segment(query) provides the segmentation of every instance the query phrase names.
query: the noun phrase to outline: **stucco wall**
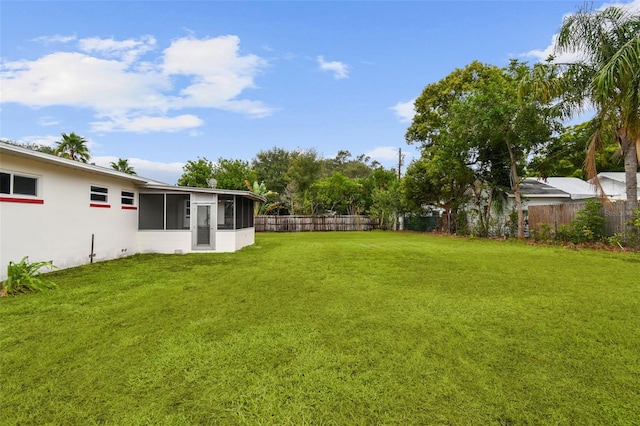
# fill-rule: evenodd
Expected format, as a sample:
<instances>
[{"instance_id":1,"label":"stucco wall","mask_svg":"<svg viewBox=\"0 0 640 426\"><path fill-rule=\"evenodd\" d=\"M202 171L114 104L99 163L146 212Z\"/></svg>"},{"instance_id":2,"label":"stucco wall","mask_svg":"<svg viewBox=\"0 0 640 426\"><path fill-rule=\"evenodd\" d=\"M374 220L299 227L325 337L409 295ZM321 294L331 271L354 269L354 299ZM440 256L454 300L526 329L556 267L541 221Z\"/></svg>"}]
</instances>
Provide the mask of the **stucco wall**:
<instances>
[{"instance_id":1,"label":"stucco wall","mask_svg":"<svg viewBox=\"0 0 640 426\"><path fill-rule=\"evenodd\" d=\"M106 260L133 254L135 250L135 231L137 227L137 210L122 210L121 199L121 190L137 193L135 186L127 180L104 176L66 167L3 154L0 169L5 172L38 176L38 194L35 200L42 200L42 205L0 201L0 279L6 279L6 267L9 261L18 261L26 255L32 261L51 260L59 269L90 262L91 240L94 234L94 261ZM109 189L108 208L90 207L90 185L98 185ZM27 196L10 196L10 198L35 199Z\"/></svg>"},{"instance_id":2,"label":"stucco wall","mask_svg":"<svg viewBox=\"0 0 640 426\"><path fill-rule=\"evenodd\" d=\"M192 234L190 230L180 231L175 230L171 231L146 231L138 231L136 237L136 248L138 253L162 253L166 254L181 253L187 253L191 252L192 242Z\"/></svg>"}]
</instances>

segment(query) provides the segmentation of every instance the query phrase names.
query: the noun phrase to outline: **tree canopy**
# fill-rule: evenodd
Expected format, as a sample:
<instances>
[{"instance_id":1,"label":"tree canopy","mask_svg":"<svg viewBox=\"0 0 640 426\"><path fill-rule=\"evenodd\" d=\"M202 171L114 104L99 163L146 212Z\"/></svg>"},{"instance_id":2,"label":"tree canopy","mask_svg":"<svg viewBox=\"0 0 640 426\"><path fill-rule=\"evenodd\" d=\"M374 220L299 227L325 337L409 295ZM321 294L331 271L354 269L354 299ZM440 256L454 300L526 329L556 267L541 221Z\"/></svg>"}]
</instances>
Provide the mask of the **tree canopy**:
<instances>
[{"instance_id":1,"label":"tree canopy","mask_svg":"<svg viewBox=\"0 0 640 426\"><path fill-rule=\"evenodd\" d=\"M212 162L205 157L198 157L197 160L189 160L183 167L183 173L176 185L182 186L207 188L211 187L211 180L214 176L214 167Z\"/></svg>"},{"instance_id":2,"label":"tree canopy","mask_svg":"<svg viewBox=\"0 0 640 426\"><path fill-rule=\"evenodd\" d=\"M110 167L114 170L133 175L137 175L133 168L129 163L128 159L119 158L116 162L110 162Z\"/></svg>"},{"instance_id":3,"label":"tree canopy","mask_svg":"<svg viewBox=\"0 0 640 426\"><path fill-rule=\"evenodd\" d=\"M61 135L62 139L56 143L56 146L54 151L55 155L77 161L87 163L90 157L89 150L87 146L88 140L72 132L70 134L62 133Z\"/></svg>"}]
</instances>

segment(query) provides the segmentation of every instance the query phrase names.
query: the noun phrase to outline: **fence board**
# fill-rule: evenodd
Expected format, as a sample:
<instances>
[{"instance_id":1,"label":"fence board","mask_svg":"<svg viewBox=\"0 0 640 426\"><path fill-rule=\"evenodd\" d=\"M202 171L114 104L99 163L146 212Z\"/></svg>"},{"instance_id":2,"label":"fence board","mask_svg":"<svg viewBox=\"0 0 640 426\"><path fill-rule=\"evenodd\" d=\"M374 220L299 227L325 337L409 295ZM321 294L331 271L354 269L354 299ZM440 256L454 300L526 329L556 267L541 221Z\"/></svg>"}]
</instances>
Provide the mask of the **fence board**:
<instances>
[{"instance_id":1,"label":"fence board","mask_svg":"<svg viewBox=\"0 0 640 426\"><path fill-rule=\"evenodd\" d=\"M375 229L379 226L376 221L366 216L348 215L322 216L283 215L283 216L262 215L254 217L254 222L255 232L301 232L324 231L367 231Z\"/></svg>"},{"instance_id":2,"label":"fence board","mask_svg":"<svg viewBox=\"0 0 640 426\"><path fill-rule=\"evenodd\" d=\"M561 224L569 224L586 205L584 202L567 204L553 205L528 206L528 220L530 229L534 229L539 225L543 223L549 224L555 232ZM604 214L605 218L604 233L605 236L611 236L624 230L625 216L625 201L620 200L613 203L612 208L604 207Z\"/></svg>"}]
</instances>

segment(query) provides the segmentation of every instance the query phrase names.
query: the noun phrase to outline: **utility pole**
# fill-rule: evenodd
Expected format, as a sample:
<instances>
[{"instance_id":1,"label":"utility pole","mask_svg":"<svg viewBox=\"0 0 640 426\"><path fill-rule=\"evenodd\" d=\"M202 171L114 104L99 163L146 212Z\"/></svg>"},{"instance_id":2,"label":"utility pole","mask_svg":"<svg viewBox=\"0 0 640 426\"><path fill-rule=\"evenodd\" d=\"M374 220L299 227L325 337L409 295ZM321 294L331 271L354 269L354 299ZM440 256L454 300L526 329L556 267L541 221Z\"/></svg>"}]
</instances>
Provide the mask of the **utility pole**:
<instances>
[{"instance_id":1,"label":"utility pole","mask_svg":"<svg viewBox=\"0 0 640 426\"><path fill-rule=\"evenodd\" d=\"M402 179L401 178L402 157L402 152L401 148L399 148L398 159L398 180Z\"/></svg>"}]
</instances>

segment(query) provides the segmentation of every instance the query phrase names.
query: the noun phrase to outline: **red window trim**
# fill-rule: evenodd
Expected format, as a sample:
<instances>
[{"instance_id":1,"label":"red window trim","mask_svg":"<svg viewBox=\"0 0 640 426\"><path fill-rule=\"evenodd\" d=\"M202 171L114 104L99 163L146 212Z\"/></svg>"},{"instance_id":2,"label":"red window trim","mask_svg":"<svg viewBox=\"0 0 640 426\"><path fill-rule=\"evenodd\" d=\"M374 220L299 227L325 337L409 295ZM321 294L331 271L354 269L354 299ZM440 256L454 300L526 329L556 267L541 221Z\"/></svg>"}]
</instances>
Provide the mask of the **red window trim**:
<instances>
[{"instance_id":1,"label":"red window trim","mask_svg":"<svg viewBox=\"0 0 640 426\"><path fill-rule=\"evenodd\" d=\"M1 198L0 196L0 202L12 202L16 203L35 204L44 204L44 200L40 199L19 198L13 197L6 197L2 196Z\"/></svg>"},{"instance_id":2,"label":"red window trim","mask_svg":"<svg viewBox=\"0 0 640 426\"><path fill-rule=\"evenodd\" d=\"M137 210L137 207L135 206L122 206L121 208L124 210Z\"/></svg>"},{"instance_id":3,"label":"red window trim","mask_svg":"<svg viewBox=\"0 0 640 426\"><path fill-rule=\"evenodd\" d=\"M90 207L105 208L111 208L111 205L107 204L104 204L90 203Z\"/></svg>"}]
</instances>

